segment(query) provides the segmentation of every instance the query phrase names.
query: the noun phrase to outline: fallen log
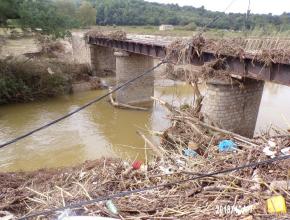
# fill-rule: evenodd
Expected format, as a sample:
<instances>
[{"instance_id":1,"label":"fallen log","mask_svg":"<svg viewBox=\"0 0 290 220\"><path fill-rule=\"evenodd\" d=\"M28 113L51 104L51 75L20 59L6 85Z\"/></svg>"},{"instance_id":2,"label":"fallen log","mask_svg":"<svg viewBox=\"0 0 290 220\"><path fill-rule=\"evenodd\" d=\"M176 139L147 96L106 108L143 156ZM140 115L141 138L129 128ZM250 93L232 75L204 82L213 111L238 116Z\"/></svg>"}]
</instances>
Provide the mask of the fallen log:
<instances>
[{"instance_id":1,"label":"fallen log","mask_svg":"<svg viewBox=\"0 0 290 220\"><path fill-rule=\"evenodd\" d=\"M115 101L112 94L111 93L109 97L110 99L110 103L115 107L128 109L137 110L146 111L149 109L147 108L146 108L135 106L130 105L121 103ZM109 92L111 92L111 89L109 89Z\"/></svg>"}]
</instances>

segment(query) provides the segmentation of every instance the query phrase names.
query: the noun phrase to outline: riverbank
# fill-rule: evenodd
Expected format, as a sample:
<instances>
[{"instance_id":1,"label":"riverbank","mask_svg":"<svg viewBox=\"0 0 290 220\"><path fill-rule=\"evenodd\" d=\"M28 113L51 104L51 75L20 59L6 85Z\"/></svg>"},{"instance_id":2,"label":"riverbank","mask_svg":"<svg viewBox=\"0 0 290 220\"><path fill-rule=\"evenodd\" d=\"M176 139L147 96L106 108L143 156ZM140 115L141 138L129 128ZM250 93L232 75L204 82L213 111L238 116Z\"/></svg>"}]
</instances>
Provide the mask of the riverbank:
<instances>
[{"instance_id":1,"label":"riverbank","mask_svg":"<svg viewBox=\"0 0 290 220\"><path fill-rule=\"evenodd\" d=\"M54 41L48 38L44 37L31 36L27 37L24 36L16 39L6 36L1 44L2 50L0 54L0 104L36 101L44 99L86 90L103 88L100 78L94 77L89 65L75 62L72 56L72 46L68 39Z\"/></svg>"},{"instance_id":2,"label":"riverbank","mask_svg":"<svg viewBox=\"0 0 290 220\"><path fill-rule=\"evenodd\" d=\"M122 192L153 187L152 189L114 198L113 203L119 212L113 212L111 207L106 206L106 200L83 207L79 205L65 211L71 216L82 215L101 216L122 219L149 219L153 218L180 219L192 219L196 218L207 219L220 218L243 219L273 219L279 215L279 219L289 219L289 214L268 213L267 201L275 196L282 196L286 200L285 205L289 208L290 203L289 199L288 182L290 164L287 160L259 165L255 163L287 155L286 149L290 143L289 132L275 130L275 135L266 134L251 140L216 128L203 125L201 121L192 116L192 108L184 108L170 108L172 123L172 127L160 135L162 145L148 144L154 151L156 156L153 160L133 161L105 158L84 163L73 168L55 169L43 169L38 171L22 173L0 173L2 197L0 204L1 209L19 217L37 212L71 205ZM50 212L45 214L45 219L54 219L62 213ZM199 177L204 174L218 172L224 170L230 170L218 175ZM255 164L244 169L233 171L232 169L247 164ZM229 147L221 146L224 140L234 144ZM162 187L154 188L158 185L163 185ZM273 155L268 154L275 151Z\"/></svg>"},{"instance_id":3,"label":"riverbank","mask_svg":"<svg viewBox=\"0 0 290 220\"><path fill-rule=\"evenodd\" d=\"M12 58L10 57L0 61L0 104L16 103L21 102L28 102L57 96L85 90L101 88L102 87L100 79L96 77L94 78L88 65L84 64L79 64L68 62L63 62L57 59L30 59L24 56L22 57Z\"/></svg>"}]
</instances>

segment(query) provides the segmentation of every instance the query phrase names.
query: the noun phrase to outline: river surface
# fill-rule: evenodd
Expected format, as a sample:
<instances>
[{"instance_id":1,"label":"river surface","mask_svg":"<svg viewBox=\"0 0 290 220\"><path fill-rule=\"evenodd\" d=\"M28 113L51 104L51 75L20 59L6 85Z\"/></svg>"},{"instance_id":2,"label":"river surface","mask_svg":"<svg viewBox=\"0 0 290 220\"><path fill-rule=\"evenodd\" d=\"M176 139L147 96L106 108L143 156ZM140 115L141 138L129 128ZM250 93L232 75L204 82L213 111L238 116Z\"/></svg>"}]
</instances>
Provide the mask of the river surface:
<instances>
[{"instance_id":1,"label":"river surface","mask_svg":"<svg viewBox=\"0 0 290 220\"><path fill-rule=\"evenodd\" d=\"M61 122L7 147L0 149L0 171L33 170L40 168L45 168L67 166L78 164L85 161L102 157L119 157L132 160L136 158L143 159L145 154L144 141L136 134L136 130L148 130L162 131L171 125L167 117L168 113L160 104L155 104L151 110L146 112L140 111L124 110L115 108L110 105L107 100L103 100ZM21 104L12 104L0 106L0 143L7 141L73 110L96 97L105 93L105 89L74 94L37 102ZM290 128L290 88L283 86L272 84L266 84L263 96L256 128L256 132L267 129L272 123L277 126L283 128ZM155 96L167 101L175 105L192 102L192 88L184 83L167 80L159 80L155 82Z\"/></svg>"}]
</instances>

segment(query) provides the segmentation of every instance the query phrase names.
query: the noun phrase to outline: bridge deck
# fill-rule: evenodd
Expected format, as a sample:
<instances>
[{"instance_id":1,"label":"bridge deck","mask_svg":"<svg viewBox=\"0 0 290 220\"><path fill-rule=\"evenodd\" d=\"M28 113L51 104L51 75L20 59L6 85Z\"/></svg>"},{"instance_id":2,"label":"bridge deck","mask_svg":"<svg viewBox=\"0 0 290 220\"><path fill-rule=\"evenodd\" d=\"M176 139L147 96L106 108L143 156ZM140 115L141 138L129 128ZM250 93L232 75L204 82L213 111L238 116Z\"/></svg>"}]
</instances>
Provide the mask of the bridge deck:
<instances>
[{"instance_id":1,"label":"bridge deck","mask_svg":"<svg viewBox=\"0 0 290 220\"><path fill-rule=\"evenodd\" d=\"M221 57L225 58L230 70L236 75L267 81L273 82L285 85L290 86L290 63L275 63L273 62L269 65L265 65L265 63L257 61L254 53L246 53L243 59L233 56L225 55L221 55ZM119 49L134 53L141 54L158 58L164 58L166 55L166 47L176 39L170 37L166 38L162 37L144 36L129 35L127 40L116 40L107 38L95 37L88 37L88 43L90 44ZM212 61L216 59L215 52L208 51L204 51L201 56L193 55L191 61L192 65L203 65L204 63Z\"/></svg>"}]
</instances>

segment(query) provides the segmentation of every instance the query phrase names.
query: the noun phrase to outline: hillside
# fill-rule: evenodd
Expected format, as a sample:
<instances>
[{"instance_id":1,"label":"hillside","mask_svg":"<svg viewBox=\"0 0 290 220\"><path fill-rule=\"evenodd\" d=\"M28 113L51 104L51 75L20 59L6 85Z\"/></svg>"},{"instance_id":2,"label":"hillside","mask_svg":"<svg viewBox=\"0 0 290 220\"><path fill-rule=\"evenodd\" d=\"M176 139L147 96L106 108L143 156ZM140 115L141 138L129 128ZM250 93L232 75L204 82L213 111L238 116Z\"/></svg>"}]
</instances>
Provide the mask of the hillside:
<instances>
[{"instance_id":1,"label":"hillside","mask_svg":"<svg viewBox=\"0 0 290 220\"><path fill-rule=\"evenodd\" d=\"M95 5L97 12L96 22L100 25L158 25L166 23L166 24L179 25L190 25L192 28L197 27L203 27L215 18L220 16L221 18L207 26L210 28L225 29L240 30L244 30L245 26L249 29L258 28L270 28L278 30L286 30L290 29L289 23L290 19L289 14L284 13L282 16L274 16L270 14L266 15L251 15L246 26L245 21L246 23L245 14L230 13L226 14L222 12L215 12L207 10L203 7L199 8L188 6L181 7L176 4L161 4L148 2L141 0L109 0L103 1L99 0L95 1L90 1Z\"/></svg>"}]
</instances>

